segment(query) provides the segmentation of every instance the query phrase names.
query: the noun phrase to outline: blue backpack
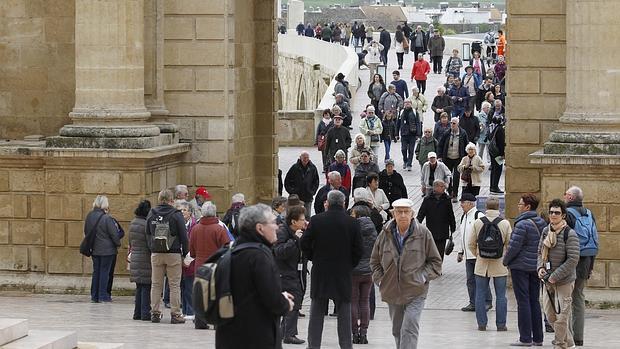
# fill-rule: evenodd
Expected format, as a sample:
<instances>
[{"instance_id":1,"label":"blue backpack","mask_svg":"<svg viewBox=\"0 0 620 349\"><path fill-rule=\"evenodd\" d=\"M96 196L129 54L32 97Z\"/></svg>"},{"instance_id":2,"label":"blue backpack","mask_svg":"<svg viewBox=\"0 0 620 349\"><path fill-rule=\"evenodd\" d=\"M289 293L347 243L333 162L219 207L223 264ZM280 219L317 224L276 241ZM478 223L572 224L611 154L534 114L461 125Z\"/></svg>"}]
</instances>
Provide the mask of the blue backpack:
<instances>
[{"instance_id":1,"label":"blue backpack","mask_svg":"<svg viewBox=\"0 0 620 349\"><path fill-rule=\"evenodd\" d=\"M599 245L597 228L592 214L590 210L586 209L586 212L583 216L575 207L569 207L567 211L575 217L575 225L574 229L579 238L580 246L580 256L597 256Z\"/></svg>"}]
</instances>

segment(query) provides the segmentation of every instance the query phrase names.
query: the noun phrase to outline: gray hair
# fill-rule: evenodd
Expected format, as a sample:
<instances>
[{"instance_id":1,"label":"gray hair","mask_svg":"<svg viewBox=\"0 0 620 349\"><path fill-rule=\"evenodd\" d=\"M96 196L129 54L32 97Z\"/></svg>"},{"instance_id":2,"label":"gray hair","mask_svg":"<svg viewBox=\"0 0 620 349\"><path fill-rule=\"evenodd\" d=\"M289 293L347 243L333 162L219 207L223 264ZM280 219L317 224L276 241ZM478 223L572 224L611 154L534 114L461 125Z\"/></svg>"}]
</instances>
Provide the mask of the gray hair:
<instances>
[{"instance_id":1,"label":"gray hair","mask_svg":"<svg viewBox=\"0 0 620 349\"><path fill-rule=\"evenodd\" d=\"M471 149L477 150L475 149L477 149L475 144L470 142L466 145L465 150L468 151Z\"/></svg>"},{"instance_id":2,"label":"gray hair","mask_svg":"<svg viewBox=\"0 0 620 349\"><path fill-rule=\"evenodd\" d=\"M583 190L580 187L576 186L572 186L566 190L573 196L575 201L577 201L582 202L584 198Z\"/></svg>"},{"instance_id":3,"label":"gray hair","mask_svg":"<svg viewBox=\"0 0 620 349\"><path fill-rule=\"evenodd\" d=\"M271 213L272 215L272 209L268 206L264 204L260 203L255 205L245 207L241 209L238 220L239 226L239 231L248 234L256 231L256 224L264 224L268 223L268 218Z\"/></svg>"},{"instance_id":4,"label":"gray hair","mask_svg":"<svg viewBox=\"0 0 620 349\"><path fill-rule=\"evenodd\" d=\"M240 203L245 202L245 199L244 194L240 193L237 193L232 196L232 203Z\"/></svg>"},{"instance_id":5,"label":"gray hair","mask_svg":"<svg viewBox=\"0 0 620 349\"><path fill-rule=\"evenodd\" d=\"M396 89L395 85L391 84L389 84L388 87L388 89Z\"/></svg>"},{"instance_id":6,"label":"gray hair","mask_svg":"<svg viewBox=\"0 0 620 349\"><path fill-rule=\"evenodd\" d=\"M485 101L485 103L484 101L481 105L481 109L484 109L486 107L491 108L491 104L490 103Z\"/></svg>"},{"instance_id":7,"label":"gray hair","mask_svg":"<svg viewBox=\"0 0 620 349\"><path fill-rule=\"evenodd\" d=\"M460 123L460 119L457 117L452 117L451 120L451 122L456 122L458 124Z\"/></svg>"},{"instance_id":8,"label":"gray hair","mask_svg":"<svg viewBox=\"0 0 620 349\"><path fill-rule=\"evenodd\" d=\"M174 205L175 208L179 209L183 208L187 208L191 213L191 206L188 201L180 199L179 200L175 200Z\"/></svg>"},{"instance_id":9,"label":"gray hair","mask_svg":"<svg viewBox=\"0 0 620 349\"><path fill-rule=\"evenodd\" d=\"M172 191L168 189L164 189L160 191L158 195L158 202L161 203L166 204L173 200L174 198Z\"/></svg>"},{"instance_id":10,"label":"gray hair","mask_svg":"<svg viewBox=\"0 0 620 349\"><path fill-rule=\"evenodd\" d=\"M440 92L440 91L444 93L446 92L446 88L443 86L441 86L437 88L437 91Z\"/></svg>"},{"instance_id":11,"label":"gray hair","mask_svg":"<svg viewBox=\"0 0 620 349\"><path fill-rule=\"evenodd\" d=\"M95 199L93 203L93 208L99 208L105 210L109 209L109 203L108 198L104 195L98 195Z\"/></svg>"},{"instance_id":12,"label":"gray hair","mask_svg":"<svg viewBox=\"0 0 620 349\"><path fill-rule=\"evenodd\" d=\"M420 91L419 88L415 87L413 87L412 90L413 93L419 92Z\"/></svg>"},{"instance_id":13,"label":"gray hair","mask_svg":"<svg viewBox=\"0 0 620 349\"><path fill-rule=\"evenodd\" d=\"M441 179L437 179L433 181L433 187L441 185L441 186L446 187L446 183L442 180Z\"/></svg>"},{"instance_id":14,"label":"gray hair","mask_svg":"<svg viewBox=\"0 0 620 349\"><path fill-rule=\"evenodd\" d=\"M343 193L338 190L332 190L328 193L327 198L329 208L330 207L344 207L345 199L345 197Z\"/></svg>"},{"instance_id":15,"label":"gray hair","mask_svg":"<svg viewBox=\"0 0 620 349\"><path fill-rule=\"evenodd\" d=\"M339 177L341 177L341 174L337 171L332 171L328 173L328 177L329 179L333 179Z\"/></svg>"},{"instance_id":16,"label":"gray hair","mask_svg":"<svg viewBox=\"0 0 620 349\"><path fill-rule=\"evenodd\" d=\"M489 210L498 210L499 208L499 198L496 196L492 196L489 196L486 201L486 209Z\"/></svg>"},{"instance_id":17,"label":"gray hair","mask_svg":"<svg viewBox=\"0 0 620 349\"><path fill-rule=\"evenodd\" d=\"M335 113L337 110L339 113L342 112L342 108L341 110L340 106L336 105L335 104L332 108L332 113Z\"/></svg>"},{"instance_id":18,"label":"gray hair","mask_svg":"<svg viewBox=\"0 0 620 349\"><path fill-rule=\"evenodd\" d=\"M175 186L175 198L177 198L180 193L184 193L187 194L189 193L188 189L189 188L185 185L180 184Z\"/></svg>"},{"instance_id":19,"label":"gray hair","mask_svg":"<svg viewBox=\"0 0 620 349\"><path fill-rule=\"evenodd\" d=\"M217 208L215 204L209 201L204 203L201 208L201 213L203 217L216 217L217 215Z\"/></svg>"}]
</instances>

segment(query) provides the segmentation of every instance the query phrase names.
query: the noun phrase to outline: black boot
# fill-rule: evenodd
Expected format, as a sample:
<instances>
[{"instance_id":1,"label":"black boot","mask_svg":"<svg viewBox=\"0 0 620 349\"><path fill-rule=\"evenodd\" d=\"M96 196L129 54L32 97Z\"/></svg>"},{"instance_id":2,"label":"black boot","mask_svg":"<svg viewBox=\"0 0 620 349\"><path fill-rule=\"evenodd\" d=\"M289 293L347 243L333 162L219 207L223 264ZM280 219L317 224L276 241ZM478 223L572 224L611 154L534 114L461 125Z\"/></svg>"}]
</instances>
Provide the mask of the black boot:
<instances>
[{"instance_id":1,"label":"black boot","mask_svg":"<svg viewBox=\"0 0 620 349\"><path fill-rule=\"evenodd\" d=\"M364 335L360 335L359 342L359 344L368 344L367 336L365 333Z\"/></svg>"}]
</instances>

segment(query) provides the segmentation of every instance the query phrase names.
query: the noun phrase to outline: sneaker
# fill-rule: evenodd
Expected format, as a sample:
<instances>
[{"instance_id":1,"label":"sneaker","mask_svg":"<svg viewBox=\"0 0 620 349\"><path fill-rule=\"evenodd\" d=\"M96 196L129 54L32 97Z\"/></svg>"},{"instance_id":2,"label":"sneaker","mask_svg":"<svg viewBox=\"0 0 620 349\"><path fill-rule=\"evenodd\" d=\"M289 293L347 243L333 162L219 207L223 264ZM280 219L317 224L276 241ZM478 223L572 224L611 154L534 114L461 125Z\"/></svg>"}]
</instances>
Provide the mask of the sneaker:
<instances>
[{"instance_id":1,"label":"sneaker","mask_svg":"<svg viewBox=\"0 0 620 349\"><path fill-rule=\"evenodd\" d=\"M461 307L461 311L468 312L474 312L475 310L475 306L472 304L468 304L468 305L462 308Z\"/></svg>"},{"instance_id":2,"label":"sneaker","mask_svg":"<svg viewBox=\"0 0 620 349\"><path fill-rule=\"evenodd\" d=\"M292 337L287 337L283 339L283 342L286 344L304 344L305 342L304 340L300 339L295 336L290 336Z\"/></svg>"},{"instance_id":3,"label":"sneaker","mask_svg":"<svg viewBox=\"0 0 620 349\"><path fill-rule=\"evenodd\" d=\"M498 326L497 329L497 331L501 332L506 331L507 331L507 327L505 326Z\"/></svg>"},{"instance_id":4,"label":"sneaker","mask_svg":"<svg viewBox=\"0 0 620 349\"><path fill-rule=\"evenodd\" d=\"M161 313L157 312L153 312L151 315L151 322L156 323L160 323L162 317Z\"/></svg>"},{"instance_id":5,"label":"sneaker","mask_svg":"<svg viewBox=\"0 0 620 349\"><path fill-rule=\"evenodd\" d=\"M402 168L404 171L407 167L406 164L404 164Z\"/></svg>"},{"instance_id":6,"label":"sneaker","mask_svg":"<svg viewBox=\"0 0 620 349\"><path fill-rule=\"evenodd\" d=\"M511 342L510 346L525 347L531 347L532 345L532 343L526 343L519 341L516 342L512 343Z\"/></svg>"},{"instance_id":7,"label":"sneaker","mask_svg":"<svg viewBox=\"0 0 620 349\"><path fill-rule=\"evenodd\" d=\"M360 344L360 335L355 333L353 334L352 335L352 344Z\"/></svg>"},{"instance_id":8,"label":"sneaker","mask_svg":"<svg viewBox=\"0 0 620 349\"><path fill-rule=\"evenodd\" d=\"M575 346L583 346L583 340L574 340Z\"/></svg>"},{"instance_id":9,"label":"sneaker","mask_svg":"<svg viewBox=\"0 0 620 349\"><path fill-rule=\"evenodd\" d=\"M458 201L459 200L455 197L452 198L452 203L457 203Z\"/></svg>"},{"instance_id":10,"label":"sneaker","mask_svg":"<svg viewBox=\"0 0 620 349\"><path fill-rule=\"evenodd\" d=\"M484 325L478 325L478 331L486 331L486 326Z\"/></svg>"},{"instance_id":11,"label":"sneaker","mask_svg":"<svg viewBox=\"0 0 620 349\"><path fill-rule=\"evenodd\" d=\"M185 323L185 320L181 314L176 314L171 316L171 324L181 324Z\"/></svg>"}]
</instances>

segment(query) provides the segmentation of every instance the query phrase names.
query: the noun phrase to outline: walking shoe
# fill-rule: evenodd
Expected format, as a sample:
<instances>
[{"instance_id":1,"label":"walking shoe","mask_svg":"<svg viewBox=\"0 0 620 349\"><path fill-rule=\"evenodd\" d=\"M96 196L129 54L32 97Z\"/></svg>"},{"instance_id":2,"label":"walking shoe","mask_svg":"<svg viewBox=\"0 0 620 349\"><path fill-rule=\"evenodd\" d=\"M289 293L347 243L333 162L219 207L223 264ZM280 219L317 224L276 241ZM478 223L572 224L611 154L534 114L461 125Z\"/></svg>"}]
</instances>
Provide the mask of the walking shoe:
<instances>
[{"instance_id":1,"label":"walking shoe","mask_svg":"<svg viewBox=\"0 0 620 349\"><path fill-rule=\"evenodd\" d=\"M498 328L497 326L497 331L507 331L507 327L505 326L499 326Z\"/></svg>"},{"instance_id":2,"label":"walking shoe","mask_svg":"<svg viewBox=\"0 0 620 349\"><path fill-rule=\"evenodd\" d=\"M355 333L353 334L352 335L352 343L355 344L360 344L360 335Z\"/></svg>"},{"instance_id":3,"label":"walking shoe","mask_svg":"<svg viewBox=\"0 0 620 349\"><path fill-rule=\"evenodd\" d=\"M407 166L407 171L412 171L412 167L411 166Z\"/></svg>"},{"instance_id":4,"label":"walking shoe","mask_svg":"<svg viewBox=\"0 0 620 349\"><path fill-rule=\"evenodd\" d=\"M298 317L302 318L306 316L307 315L303 314L300 310L298 313Z\"/></svg>"},{"instance_id":5,"label":"walking shoe","mask_svg":"<svg viewBox=\"0 0 620 349\"><path fill-rule=\"evenodd\" d=\"M461 307L461 311L468 312L474 312L475 310L475 306L472 304L468 304L468 305L462 308Z\"/></svg>"},{"instance_id":6,"label":"walking shoe","mask_svg":"<svg viewBox=\"0 0 620 349\"><path fill-rule=\"evenodd\" d=\"M478 325L478 331L486 331L486 326L484 325Z\"/></svg>"},{"instance_id":7,"label":"walking shoe","mask_svg":"<svg viewBox=\"0 0 620 349\"><path fill-rule=\"evenodd\" d=\"M305 342L304 340L300 339L295 336L290 336L292 337L287 337L283 339L283 342L286 344L304 344Z\"/></svg>"},{"instance_id":8,"label":"walking shoe","mask_svg":"<svg viewBox=\"0 0 620 349\"><path fill-rule=\"evenodd\" d=\"M554 329L552 325L548 323L545 323L545 332L550 333L554 333Z\"/></svg>"},{"instance_id":9,"label":"walking shoe","mask_svg":"<svg viewBox=\"0 0 620 349\"><path fill-rule=\"evenodd\" d=\"M160 323L162 317L161 313L157 312L153 312L151 315L151 322L154 323Z\"/></svg>"},{"instance_id":10,"label":"walking shoe","mask_svg":"<svg viewBox=\"0 0 620 349\"><path fill-rule=\"evenodd\" d=\"M457 203L458 201L459 200L455 197L452 198L452 203Z\"/></svg>"},{"instance_id":11,"label":"walking shoe","mask_svg":"<svg viewBox=\"0 0 620 349\"><path fill-rule=\"evenodd\" d=\"M583 346L583 340L574 340L575 346Z\"/></svg>"},{"instance_id":12,"label":"walking shoe","mask_svg":"<svg viewBox=\"0 0 620 349\"><path fill-rule=\"evenodd\" d=\"M363 334L365 335L360 335L359 344L368 344L367 335Z\"/></svg>"},{"instance_id":13,"label":"walking shoe","mask_svg":"<svg viewBox=\"0 0 620 349\"><path fill-rule=\"evenodd\" d=\"M168 309L170 309L171 308L170 303L168 303L164 302L164 307Z\"/></svg>"},{"instance_id":14,"label":"walking shoe","mask_svg":"<svg viewBox=\"0 0 620 349\"><path fill-rule=\"evenodd\" d=\"M533 342L533 346L542 346L543 344L543 342Z\"/></svg>"},{"instance_id":15,"label":"walking shoe","mask_svg":"<svg viewBox=\"0 0 620 349\"><path fill-rule=\"evenodd\" d=\"M526 347L531 347L532 345L532 343L526 343L519 341L518 341L514 343L509 344L511 345L509 346Z\"/></svg>"},{"instance_id":16,"label":"walking shoe","mask_svg":"<svg viewBox=\"0 0 620 349\"><path fill-rule=\"evenodd\" d=\"M492 304L488 304L485 306L486 310L487 311L491 310L493 307L493 305Z\"/></svg>"},{"instance_id":17,"label":"walking shoe","mask_svg":"<svg viewBox=\"0 0 620 349\"><path fill-rule=\"evenodd\" d=\"M185 320L181 314L176 314L171 316L171 324L181 324L185 323Z\"/></svg>"},{"instance_id":18,"label":"walking shoe","mask_svg":"<svg viewBox=\"0 0 620 349\"><path fill-rule=\"evenodd\" d=\"M406 164L403 164L402 170L403 169L404 171L407 167Z\"/></svg>"}]
</instances>

